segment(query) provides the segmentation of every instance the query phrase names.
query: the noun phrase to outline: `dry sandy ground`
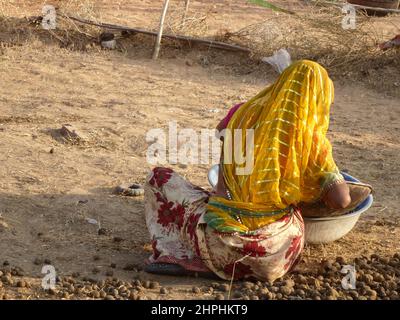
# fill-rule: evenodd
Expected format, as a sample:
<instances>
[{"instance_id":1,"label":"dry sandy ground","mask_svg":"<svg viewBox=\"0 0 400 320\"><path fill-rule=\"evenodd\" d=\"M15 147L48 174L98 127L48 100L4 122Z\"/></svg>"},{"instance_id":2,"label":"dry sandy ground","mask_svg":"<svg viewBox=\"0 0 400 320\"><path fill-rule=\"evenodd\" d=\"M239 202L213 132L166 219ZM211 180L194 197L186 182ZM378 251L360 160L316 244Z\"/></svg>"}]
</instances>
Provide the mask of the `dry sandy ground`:
<instances>
[{"instance_id":1,"label":"dry sandy ground","mask_svg":"<svg viewBox=\"0 0 400 320\"><path fill-rule=\"evenodd\" d=\"M40 277L41 265L33 264L34 258L49 259L61 275L76 273L94 276L91 271L98 267L99 273L94 277L104 277L111 263L115 263L114 275L124 279L131 279L138 275L151 278L140 270L149 254L149 240L144 221L142 198L130 198L112 195L113 188L119 184L129 182L143 182L151 167L146 161L145 133L152 128L167 128L168 121L176 120L181 128L213 128L233 103L247 99L274 80L276 73L268 67L246 69L235 55L199 50L188 52L174 51L156 62L149 60L150 50L146 49L126 53L102 51L95 49L88 52L70 51L36 41L27 45L4 48L0 57L0 263L5 260L24 269L27 276ZM341 240L328 245L306 246L303 267L313 268L315 260L339 255L352 258L373 253L389 256L399 251L400 231L398 208L400 184L400 99L364 87L363 83L335 79L336 83L336 97L332 112L330 135L338 165L360 179L373 185L376 193L373 207L365 214L352 232ZM201 294L195 295L190 292L191 285L206 283L202 279L163 277L150 277L175 288L169 298L208 298ZM55 130L67 123L75 125L87 135L89 142L81 144L63 143ZM206 175L209 165L171 166L196 184L207 187ZM153 4L148 10L149 1L129 1L150 16L138 15L147 21L156 20L160 5ZM98 235L98 227L87 222L87 218L95 219L111 232L107 235ZM240 14L253 19L261 19L262 10L256 8ZM232 14L230 22L238 13L232 4L232 9L223 11L225 15ZM221 16L213 23L223 28L225 19ZM131 263L139 270L127 271L122 269ZM393 75L393 82L400 80L398 69ZM227 63L203 63L207 60ZM13 297L22 296L14 291ZM154 293L151 298L159 297Z\"/></svg>"}]
</instances>

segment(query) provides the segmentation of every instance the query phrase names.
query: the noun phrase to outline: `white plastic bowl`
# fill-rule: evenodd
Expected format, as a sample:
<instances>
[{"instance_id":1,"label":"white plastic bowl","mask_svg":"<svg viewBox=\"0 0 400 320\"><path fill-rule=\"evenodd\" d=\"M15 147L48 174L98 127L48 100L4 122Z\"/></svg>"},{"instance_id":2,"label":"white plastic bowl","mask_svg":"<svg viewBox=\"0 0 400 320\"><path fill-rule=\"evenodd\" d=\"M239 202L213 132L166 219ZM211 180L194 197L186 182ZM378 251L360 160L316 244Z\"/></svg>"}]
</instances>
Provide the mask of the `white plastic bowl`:
<instances>
[{"instance_id":1,"label":"white plastic bowl","mask_svg":"<svg viewBox=\"0 0 400 320\"><path fill-rule=\"evenodd\" d=\"M341 238L347 234L352 230L362 214L370 208L373 202L373 196L369 195L367 199L354 210L348 213L339 216L331 217L312 217L304 218L305 228L305 239L307 243L327 243L335 241ZM208 173L208 179L211 186L215 187L218 181L219 164L218 164L211 167ZM342 172L342 174L347 181L359 182L358 180L350 175Z\"/></svg>"},{"instance_id":2,"label":"white plastic bowl","mask_svg":"<svg viewBox=\"0 0 400 320\"><path fill-rule=\"evenodd\" d=\"M217 164L211 167L208 173L208 180L210 184L213 188L217 185L218 181L219 169L219 165Z\"/></svg>"}]
</instances>

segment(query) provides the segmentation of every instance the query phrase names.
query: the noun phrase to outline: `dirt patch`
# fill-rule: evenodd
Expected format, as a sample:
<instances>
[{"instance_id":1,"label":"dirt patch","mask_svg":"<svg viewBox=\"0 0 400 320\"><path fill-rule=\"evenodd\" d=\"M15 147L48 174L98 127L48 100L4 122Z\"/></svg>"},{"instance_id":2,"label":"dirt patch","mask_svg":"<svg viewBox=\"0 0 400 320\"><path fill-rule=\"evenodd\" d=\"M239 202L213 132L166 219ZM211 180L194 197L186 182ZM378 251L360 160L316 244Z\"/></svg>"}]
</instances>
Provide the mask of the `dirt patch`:
<instances>
[{"instance_id":1,"label":"dirt patch","mask_svg":"<svg viewBox=\"0 0 400 320\"><path fill-rule=\"evenodd\" d=\"M142 271L145 259L151 254L143 213L143 199L113 195L114 187L124 183L143 183L151 167L146 161L146 131L155 128L167 128L171 119L176 120L180 128L214 128L230 106L251 97L277 77L276 73L269 67L235 54L203 49L164 46L160 61L151 61L151 42L125 40L117 51L103 51L96 45L85 50L62 47L55 37L41 38L35 34L27 35L26 41L16 42L16 33L9 38L0 41L19 45L2 46L0 58L0 76L2 83L0 98L0 261L23 269L23 276L14 275L16 281L32 281L32 287L4 284L0 291L7 298L64 298L39 290L42 266L46 259L54 265L60 277L80 274L79 284L84 292L96 290L91 281L84 281L83 276L100 281L110 277L118 278L107 284L112 289L120 280L130 293L141 290L131 280L158 281L160 288L145 290L146 298L198 298L213 299L224 292L210 289L210 281L205 279L150 276ZM349 235L333 244L306 246L299 270L310 272L317 270L320 261L342 256L350 265L358 258L378 253L383 259L390 258L398 251L399 235L398 195L400 187L399 144L398 140L400 117L398 91L370 89L381 76L393 84L399 81L399 70L386 69L377 62L370 76L358 77L334 75L336 93L329 136L334 148L334 155L340 168L372 185L375 190L375 203ZM211 9L208 24L210 33L234 25L236 30L248 24L249 19L261 22L269 13L257 7L245 7L245 1L196 2L192 11L207 6ZM152 26L151 21L157 21L161 2L127 2L123 15L116 14L115 5L105 1L97 1L101 15L113 22ZM71 144L57 139L53 131L68 123L83 129L91 139L87 144ZM209 165L177 166L170 166L199 186L208 188L206 176ZM39 1L30 1L30 7L14 8L19 19L39 6ZM74 295L69 288L58 290L68 298L96 298L88 295ZM264 284L257 289L276 290ZM89 223L88 219L95 219L101 225Z\"/></svg>"}]
</instances>

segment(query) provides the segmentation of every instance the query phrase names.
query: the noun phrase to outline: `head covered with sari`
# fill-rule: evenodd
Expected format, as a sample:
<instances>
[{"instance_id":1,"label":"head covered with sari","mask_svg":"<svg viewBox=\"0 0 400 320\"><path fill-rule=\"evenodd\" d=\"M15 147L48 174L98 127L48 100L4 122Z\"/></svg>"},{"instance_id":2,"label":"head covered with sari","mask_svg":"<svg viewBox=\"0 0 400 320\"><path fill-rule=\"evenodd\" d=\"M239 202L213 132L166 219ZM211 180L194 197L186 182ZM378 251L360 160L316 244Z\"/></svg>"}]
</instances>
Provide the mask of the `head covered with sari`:
<instances>
[{"instance_id":1,"label":"head covered with sari","mask_svg":"<svg viewBox=\"0 0 400 320\"><path fill-rule=\"evenodd\" d=\"M231 195L231 200L220 197L210 197L207 214L205 216L208 225L222 232L249 232L281 218L291 212L291 207L301 202L313 202L319 199L324 185L341 176L332 157L332 147L326 136L329 124L330 107L334 96L333 84L325 69L317 63L305 59L294 63L283 72L275 83L265 89L238 109L228 123L224 144L224 153L228 147L231 154L239 153L245 158L246 153L252 152L252 170L246 174L238 173L246 164L237 164L233 158L232 164L222 160L221 167L226 187ZM255 141L250 147L246 137L246 131L251 130ZM241 141L236 141L233 131L242 130Z\"/></svg>"}]
</instances>

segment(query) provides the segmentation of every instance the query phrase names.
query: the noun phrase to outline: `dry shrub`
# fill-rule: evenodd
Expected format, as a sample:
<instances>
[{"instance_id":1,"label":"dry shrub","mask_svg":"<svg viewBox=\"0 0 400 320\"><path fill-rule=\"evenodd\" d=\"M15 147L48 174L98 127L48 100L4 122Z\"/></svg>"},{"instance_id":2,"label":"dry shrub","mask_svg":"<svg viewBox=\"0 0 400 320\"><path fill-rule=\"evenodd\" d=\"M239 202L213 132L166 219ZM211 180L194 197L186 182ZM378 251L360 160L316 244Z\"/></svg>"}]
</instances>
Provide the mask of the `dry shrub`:
<instances>
[{"instance_id":1,"label":"dry shrub","mask_svg":"<svg viewBox=\"0 0 400 320\"><path fill-rule=\"evenodd\" d=\"M378 49L377 44L385 40L374 27L370 19L362 14L357 15L356 24L356 29L342 29L343 14L336 8L317 9L310 6L308 13L295 15L279 14L261 23L254 24L236 32L224 36L230 41L252 49L254 57L259 58L271 55L280 48L287 48L294 59L311 59L319 62L333 71L359 69L362 65L378 58L382 61L393 62L392 53L385 53Z\"/></svg>"},{"instance_id":2,"label":"dry shrub","mask_svg":"<svg viewBox=\"0 0 400 320\"><path fill-rule=\"evenodd\" d=\"M209 32L209 27L207 23L207 12L197 12L193 13L189 11L184 19L184 9L183 2L178 3L172 3L169 8L165 23L164 29L166 33L183 35L196 37L202 37L206 36ZM159 28L155 28L156 31Z\"/></svg>"},{"instance_id":3,"label":"dry shrub","mask_svg":"<svg viewBox=\"0 0 400 320\"><path fill-rule=\"evenodd\" d=\"M271 55L280 48L287 48L294 59L309 59L317 61L329 69L330 73L357 79L366 75L371 85L386 87L398 94L400 61L398 51L392 50L385 52L378 49L377 44L389 39L376 26L376 18L371 18L359 13L356 20L357 28L348 30L342 28L343 13L336 7L325 7L309 6L295 15L274 12L272 17L260 23L254 24L234 32L224 32L213 37L214 39L251 48L253 59L257 61L263 57ZM0 45L16 45L37 39L43 42L59 43L61 47L77 50L100 49L95 44L101 29L93 26L80 24L66 17L59 16L57 30L43 30L40 25L33 25L20 14L28 8L19 8L16 0L0 0ZM209 30L207 22L207 11L194 13L189 10L185 20L183 2L172 2L165 23L165 33L184 35L203 38L209 36ZM56 2L60 14L71 15L96 22L106 22L108 17L103 17L101 8L96 7L96 0L64 0ZM152 43L147 36L136 36L135 44L130 38L119 41L124 52L133 48L137 49L136 44ZM183 43L176 41L163 41L165 51L169 44L181 48ZM391 16L378 19L380 23L391 24ZM114 6L121 11L121 1L115 1ZM155 19L153 30L158 30L158 23ZM25 16L33 15L27 11ZM19 14L14 13L19 10Z\"/></svg>"},{"instance_id":4,"label":"dry shrub","mask_svg":"<svg viewBox=\"0 0 400 320\"><path fill-rule=\"evenodd\" d=\"M62 16L65 14L71 14L94 21L100 21L99 10L96 9L96 0L73 0L55 1L51 2L56 6L58 11L57 18L57 28L54 30L45 30L41 25L41 20L35 18L41 16L41 10L34 10L25 3L25 5L18 5L17 1L0 0L0 42L2 47L35 43L38 40L44 43L57 43L62 47L80 50L86 50L97 38L98 28L86 25L79 25L72 20ZM42 8L36 2L35 8ZM45 0L42 5L46 5Z\"/></svg>"}]
</instances>

